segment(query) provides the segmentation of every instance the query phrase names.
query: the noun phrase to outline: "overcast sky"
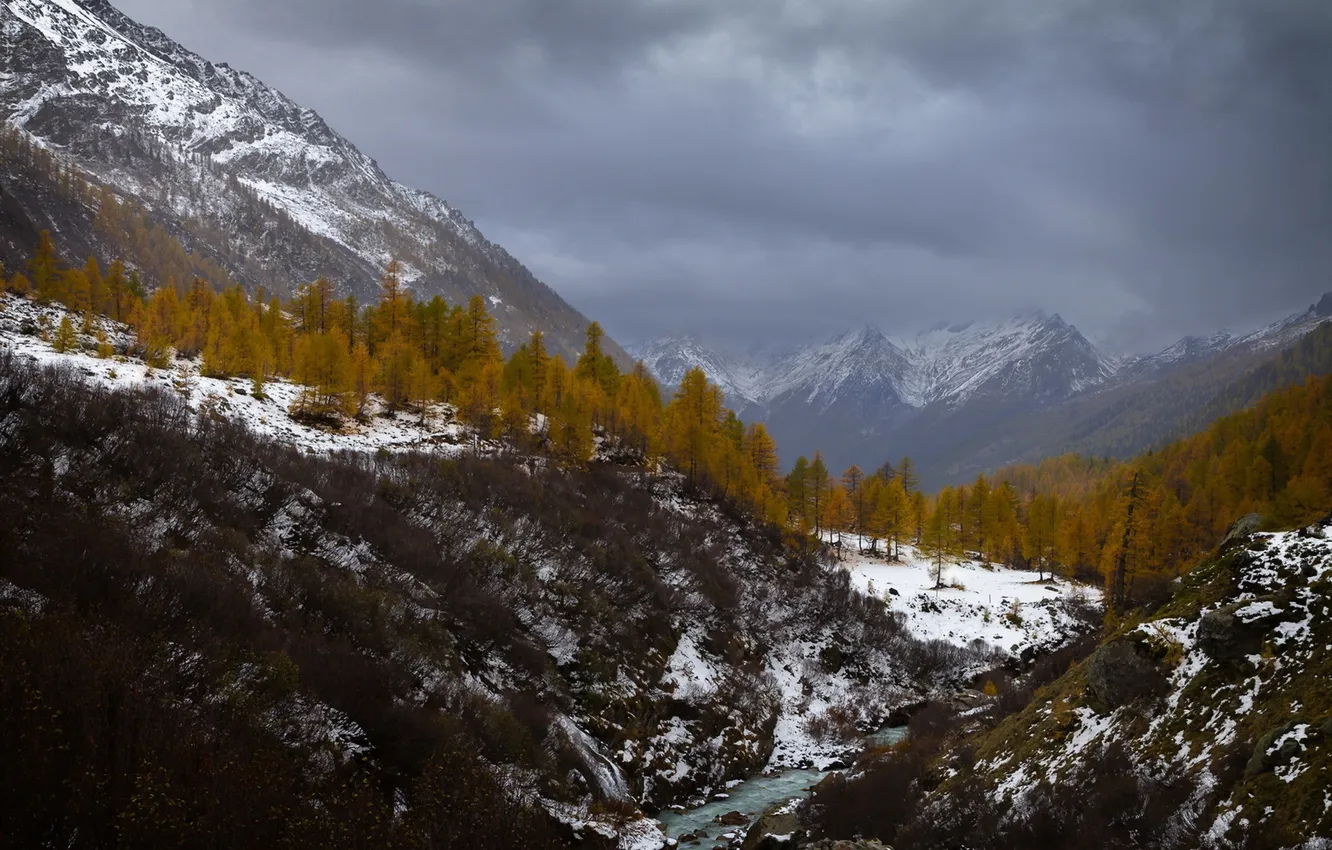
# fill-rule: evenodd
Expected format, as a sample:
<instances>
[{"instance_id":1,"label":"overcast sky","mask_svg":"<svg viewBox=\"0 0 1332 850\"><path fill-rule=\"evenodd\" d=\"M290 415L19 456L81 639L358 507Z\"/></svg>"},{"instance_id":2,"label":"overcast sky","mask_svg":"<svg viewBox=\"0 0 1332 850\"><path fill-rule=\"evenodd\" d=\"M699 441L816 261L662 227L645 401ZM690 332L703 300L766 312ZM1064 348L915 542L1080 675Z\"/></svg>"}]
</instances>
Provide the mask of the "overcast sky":
<instances>
[{"instance_id":1,"label":"overcast sky","mask_svg":"<svg viewBox=\"0 0 1332 850\"><path fill-rule=\"evenodd\" d=\"M321 115L398 179L442 196L621 341L685 331L750 341L820 335L871 320L898 334L935 324L1044 307L1119 349L1157 348L1185 333L1247 327L1306 305L1332 286L1332 3L1327 0L176 0L114 0L123 10L211 59L250 71Z\"/></svg>"}]
</instances>

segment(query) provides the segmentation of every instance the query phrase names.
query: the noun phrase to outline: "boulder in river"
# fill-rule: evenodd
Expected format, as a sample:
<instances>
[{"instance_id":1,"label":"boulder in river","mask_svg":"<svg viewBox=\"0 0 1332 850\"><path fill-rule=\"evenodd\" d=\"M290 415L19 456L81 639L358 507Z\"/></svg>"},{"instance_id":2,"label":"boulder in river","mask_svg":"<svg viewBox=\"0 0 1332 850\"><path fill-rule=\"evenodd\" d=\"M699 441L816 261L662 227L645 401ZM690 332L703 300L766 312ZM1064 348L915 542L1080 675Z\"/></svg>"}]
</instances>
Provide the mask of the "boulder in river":
<instances>
[{"instance_id":1,"label":"boulder in river","mask_svg":"<svg viewBox=\"0 0 1332 850\"><path fill-rule=\"evenodd\" d=\"M766 810L749 830L742 846L742 850L779 850L779 848L794 848L805 835L796 812L796 805L794 801L787 801L775 805Z\"/></svg>"}]
</instances>

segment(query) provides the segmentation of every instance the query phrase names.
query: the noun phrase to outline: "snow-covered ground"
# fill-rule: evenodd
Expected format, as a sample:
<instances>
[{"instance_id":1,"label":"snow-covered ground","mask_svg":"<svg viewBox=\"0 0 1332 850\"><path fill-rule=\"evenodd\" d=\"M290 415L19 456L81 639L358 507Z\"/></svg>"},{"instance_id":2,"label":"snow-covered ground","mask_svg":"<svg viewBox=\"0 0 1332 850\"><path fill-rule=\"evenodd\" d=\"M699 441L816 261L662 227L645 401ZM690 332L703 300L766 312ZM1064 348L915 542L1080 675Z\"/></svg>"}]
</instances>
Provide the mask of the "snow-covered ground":
<instances>
[{"instance_id":1,"label":"snow-covered ground","mask_svg":"<svg viewBox=\"0 0 1332 850\"><path fill-rule=\"evenodd\" d=\"M56 352L50 342L67 311L59 305L43 306L21 298L0 294L0 350L43 364L71 368L88 382L112 388L130 389L151 386L178 393L200 415L213 415L239 421L254 432L279 439L310 452L431 450L447 454L459 454L472 449L472 431L454 420L453 409L441 403L428 409L424 424L417 413L382 416L382 404L373 396L367 408L368 418L364 423L348 420L339 431L302 424L291 417L302 387L280 378L264 384L262 399L254 397L249 379L204 377L200 373L200 359L175 359L169 368L153 369L140 359L121 355L104 359L96 356L94 336L80 335L80 347L65 353ZM116 350L124 350L132 338L127 328L101 318L96 321ZM82 324L79 316L72 316L76 329Z\"/></svg>"},{"instance_id":2,"label":"snow-covered ground","mask_svg":"<svg viewBox=\"0 0 1332 850\"><path fill-rule=\"evenodd\" d=\"M1101 589L1060 579L1037 580L1036 573L966 560L945 560L942 588L936 589L929 558L913 547L903 547L901 562L891 562L880 556L859 553L855 536L843 535L843 565L850 571L853 582L865 594L881 599L905 618L905 625L917 638L942 640L964 647L979 639L1007 653L1019 655L1028 648L1053 648L1083 630L1075 616L1076 607L1101 604Z\"/></svg>"},{"instance_id":3,"label":"snow-covered ground","mask_svg":"<svg viewBox=\"0 0 1332 850\"><path fill-rule=\"evenodd\" d=\"M1319 718L1317 710L1306 711L1302 699L1323 687L1305 673L1306 665L1329 650L1325 582L1332 573L1332 525L1321 524L1300 531L1252 534L1234 577L1212 566L1201 584L1211 590L1229 587L1228 593L1182 617L1165 617L1140 624L1128 637L1171 651L1165 694L1144 717L1142 705L1124 705L1111 710L1074 702L1063 725L1057 724L1053 700L1036 707L1032 735L1046 743L1033 754L1019 757L1021 738L976 766L977 773L1004 776L993 792L1021 810L1037 776L1057 781L1080 763L1085 753L1118 741L1125 745L1138 771L1145 776L1191 777L1197 787L1180 816L1210 825L1198 846L1217 848L1243 846L1236 838L1261 824L1273 812L1254 800L1255 775L1268 771L1295 795L1314 788L1325 801L1323 812L1306 812L1310 829L1332 806L1325 781L1309 773L1319 756L1311 736L1312 722ZM1214 644L1209 650L1201 636L1203 619L1218 612L1231 612L1244 634L1260 636L1264 653L1229 659ZM1223 778L1216 772L1218 754L1246 740L1267 746L1256 758L1268 757L1267 767L1251 767L1242 775ZM1277 728L1269 740L1261 736ZM1081 690L1072 700L1083 701Z\"/></svg>"}]
</instances>

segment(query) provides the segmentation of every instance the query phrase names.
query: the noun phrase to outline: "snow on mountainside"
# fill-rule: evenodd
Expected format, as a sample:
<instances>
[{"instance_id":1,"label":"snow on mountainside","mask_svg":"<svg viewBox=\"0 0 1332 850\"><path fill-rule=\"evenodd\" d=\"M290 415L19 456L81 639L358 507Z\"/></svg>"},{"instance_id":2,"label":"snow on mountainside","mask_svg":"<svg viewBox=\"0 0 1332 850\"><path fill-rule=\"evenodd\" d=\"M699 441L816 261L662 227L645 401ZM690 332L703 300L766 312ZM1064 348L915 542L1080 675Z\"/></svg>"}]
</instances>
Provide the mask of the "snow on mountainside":
<instances>
[{"instance_id":1,"label":"snow on mountainside","mask_svg":"<svg viewBox=\"0 0 1332 850\"><path fill-rule=\"evenodd\" d=\"M1034 573L966 560L945 562L942 588L935 588L930 557L913 546L904 546L897 562L868 552L869 541L843 534L842 549L854 586L869 597L877 598L903 617L905 626L920 639L942 641L966 648L979 639L1002 654L1017 658L1055 649L1067 643L1072 636L1091 631L1103 604L1101 589L1056 577L1040 582Z\"/></svg>"},{"instance_id":2,"label":"snow on mountainside","mask_svg":"<svg viewBox=\"0 0 1332 850\"><path fill-rule=\"evenodd\" d=\"M517 457L501 443L480 440L439 404L422 425L416 415L374 416L334 432L301 424L291 412L301 388L286 381L270 381L257 399L249 382L203 377L197 360L180 358L158 370L135 358L129 329L101 318L65 352L53 350L53 329L77 313L0 294L0 395L8 406L0 419L0 447L11 460L31 438L17 425L68 440L62 417L85 421L78 392L46 402L25 377L28 361L61 369L50 377L61 386L148 392L130 398L135 410L150 409L151 398L188 415L155 418L204 435L219 421L231 421L292 451L279 466L253 466L258 455L199 436L199 453L218 452L232 484L187 476L188 488L154 477L151 492L124 484L84 488L121 511L126 492L150 492L131 506L145 542L163 548L183 539L211 540L212 516L182 492L197 487L220 505L242 497L247 530L225 539L275 550L232 576L257 605L309 617L309 604L274 603L287 588L307 587L274 570L325 563L354 590L362 584L396 614L372 615L375 643L355 650L412 666L391 703L406 710L438 710L442 693L464 693L499 712L518 694L533 693L550 714L533 743L560 759L551 777L527 766L514 774L532 800L575 830L594 831L627 847L660 847L660 837L647 820L613 826L589 804L594 792L651 811L696 798L717 797L754 772L845 765L890 716L925 699L950 697L983 669L1060 647L1087 630L1097 594L1064 582L1033 583L1033 574L961 563L947 567L947 588L931 591L926 560L909 546L903 564L857 556L838 563L826 552L806 557L782 546L780 536L687 492L679 474L646 476L607 469L578 472L576 481L535 457ZM487 587L503 588L502 607L480 609L511 636L500 645L474 643L450 606L475 607L477 597L442 592L434 582L452 572L426 572L438 552L443 560L478 552L516 570L476 566ZM338 723L303 727L317 742L351 740L362 758L375 760L390 750L381 726L319 691L310 702ZM63 491L73 470L112 468L122 445L157 445L161 437L129 439L82 437L57 455L52 476ZM45 606L42 584L7 583L0 574L0 605ZM330 465L282 497L267 492L306 463ZM321 484L334 481L390 512L370 512ZM446 469L460 493L425 486L416 476ZM393 486L344 475L375 469L393 473ZM488 466L499 482L481 474L475 453L500 459ZM414 556L416 534L427 534L423 566ZM608 545L626 559L587 558ZM456 644L458 655L435 655L435 646ZM117 353L95 349L97 331ZM399 617L412 636L399 644Z\"/></svg>"},{"instance_id":3,"label":"snow on mountainside","mask_svg":"<svg viewBox=\"0 0 1332 850\"><path fill-rule=\"evenodd\" d=\"M1057 400L1103 383L1115 369L1075 328L1056 316L1038 313L995 324L971 324L926 332L909 342L893 341L871 324L769 361L747 364L717 354L692 337L667 338L633 350L663 383L673 387L687 367L698 365L732 397L760 406L796 399L820 410L843 398L872 399L918 409L937 402L959 405L976 396L1018 397L1040 403Z\"/></svg>"},{"instance_id":4,"label":"snow on mountainside","mask_svg":"<svg viewBox=\"0 0 1332 850\"><path fill-rule=\"evenodd\" d=\"M378 273L392 256L405 262L409 284L423 297L439 294L456 303L478 293L502 305L496 312L505 342L513 346L538 326L559 350L578 351L586 320L446 202L391 180L377 165L319 117L248 74L209 61L179 46L159 31L128 19L104 0L4 0L0 5L0 107L9 122L65 155L102 182L181 230L202 232L196 221L228 233L233 243L212 248L224 258L234 255L256 260L273 279L246 281L280 289L326 275L342 289L362 297L373 293ZM245 193L259 199L262 222L255 223Z\"/></svg>"},{"instance_id":5,"label":"snow on mountainside","mask_svg":"<svg viewBox=\"0 0 1332 850\"><path fill-rule=\"evenodd\" d=\"M754 384L756 373L752 367L709 349L693 336L662 338L648 343L627 346L627 352L637 361L641 361L665 388L678 387L685 373L694 366L701 367L710 380L723 390L728 405L737 408L743 407L753 401L757 394Z\"/></svg>"},{"instance_id":6,"label":"snow on mountainside","mask_svg":"<svg viewBox=\"0 0 1332 850\"><path fill-rule=\"evenodd\" d=\"M121 355L100 359L95 353L96 341L93 335L81 334L75 349L62 353L54 350L49 340L62 318L71 314L58 305L44 305L0 293L0 351L36 363L70 368L87 382L111 389L130 389L156 386L176 393L196 414L236 421L254 433L282 441L312 453L395 451L429 451L453 457L481 446L487 454L497 447L491 443L479 443L473 430L456 421L451 405L434 404L423 419L413 415L390 418L377 415L383 408L378 397L371 397L365 424L350 421L337 431L304 424L291 414L302 387L282 378L265 383L262 399L255 397L249 379L204 377L198 359L177 358L166 368L154 369L138 358ZM132 335L128 328L105 319L96 321L113 347L121 352L131 345Z\"/></svg>"},{"instance_id":7,"label":"snow on mountainside","mask_svg":"<svg viewBox=\"0 0 1332 850\"><path fill-rule=\"evenodd\" d=\"M1206 337L1187 336L1157 354L1131 359L1123 364L1116 378L1121 382L1131 379L1153 377L1172 368L1200 361L1225 353L1249 353L1286 347L1332 318L1332 293L1327 293L1319 302L1300 312L1274 323L1246 333L1236 334L1224 329Z\"/></svg>"},{"instance_id":8,"label":"snow on mountainside","mask_svg":"<svg viewBox=\"0 0 1332 850\"><path fill-rule=\"evenodd\" d=\"M914 367L906 396L916 407L937 401L962 402L977 394L996 396L1025 396L1039 402L1055 401L1101 384L1113 374L1114 366L1074 327L1064 322L1058 314L1050 316L1037 312L992 325L970 324L924 333L906 348Z\"/></svg>"},{"instance_id":9,"label":"snow on mountainside","mask_svg":"<svg viewBox=\"0 0 1332 850\"><path fill-rule=\"evenodd\" d=\"M1049 803L1038 787L1043 777L1069 784L1096 782L1076 774L1086 758L1115 747L1125 754L1124 769L1140 778L1168 777L1179 802L1160 846L1223 848L1256 846L1251 838L1261 835L1265 846L1325 847L1325 842L1301 844L1303 838L1332 835L1332 795L1328 791L1328 771L1332 763L1332 721L1326 695L1330 640L1328 590L1332 575L1332 527L1325 522L1305 529L1239 538L1182 580L1176 598L1141 624L1129 623L1022 712L976 742L974 775L1008 820L1028 817ZM930 801L928 814L949 810L955 788L946 785Z\"/></svg>"},{"instance_id":10,"label":"snow on mountainside","mask_svg":"<svg viewBox=\"0 0 1332 850\"><path fill-rule=\"evenodd\" d=\"M1158 354L1144 357L1108 357L1058 314L1031 313L1000 322L945 325L906 339L889 339L872 324L782 355L748 360L721 357L694 338L659 341L639 352L667 387L674 386L687 366L697 365L727 390L728 401L744 418L764 421L787 460L821 450L832 468L877 466L887 456L910 454L929 486L962 480L988 469L1070 451L1127 458L1174 432L1233 381L1332 319L1332 294L1306 310L1249 333L1184 338Z\"/></svg>"},{"instance_id":11,"label":"snow on mountainside","mask_svg":"<svg viewBox=\"0 0 1332 850\"><path fill-rule=\"evenodd\" d=\"M1129 380L1142 379L1231 350L1257 351L1285 346L1332 318L1331 292L1310 308L1273 324L1241 335L1222 330L1207 337L1187 336L1155 355L1114 359L1102 353L1078 329L1058 316L1037 312L994 323L968 323L939 327L910 338L889 339L872 323L778 357L748 361L721 355L693 336L667 337L630 349L660 381L672 388L689 367L700 366L727 394L728 402L739 409L748 404L761 408L783 397L800 398L814 408L825 408L845 393L877 394L914 409L937 403L959 406L974 398L1018 399L1042 405Z\"/></svg>"},{"instance_id":12,"label":"snow on mountainside","mask_svg":"<svg viewBox=\"0 0 1332 850\"><path fill-rule=\"evenodd\" d=\"M911 365L903 353L887 339L877 327L867 324L859 329L845 333L825 344L812 346L776 362L762 372L756 384L763 388L762 401L766 403L786 399L801 401L817 409L826 409L840 398L850 396L858 398L875 397L892 404L903 400L900 388Z\"/></svg>"}]
</instances>

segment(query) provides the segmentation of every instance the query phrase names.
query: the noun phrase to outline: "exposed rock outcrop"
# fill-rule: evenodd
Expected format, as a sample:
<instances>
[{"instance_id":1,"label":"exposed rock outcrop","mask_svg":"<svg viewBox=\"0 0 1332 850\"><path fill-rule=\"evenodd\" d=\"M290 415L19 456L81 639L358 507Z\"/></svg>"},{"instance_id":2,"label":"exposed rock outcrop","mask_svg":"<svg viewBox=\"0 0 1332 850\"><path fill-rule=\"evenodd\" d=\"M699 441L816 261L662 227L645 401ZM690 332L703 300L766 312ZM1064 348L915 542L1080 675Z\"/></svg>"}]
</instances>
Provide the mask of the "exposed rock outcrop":
<instances>
[{"instance_id":1,"label":"exposed rock outcrop","mask_svg":"<svg viewBox=\"0 0 1332 850\"><path fill-rule=\"evenodd\" d=\"M1093 654L1087 668L1089 689L1094 699L1110 709L1114 709L1159 692L1165 685L1165 676L1140 642L1128 639L1119 639L1104 645Z\"/></svg>"}]
</instances>

